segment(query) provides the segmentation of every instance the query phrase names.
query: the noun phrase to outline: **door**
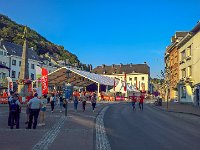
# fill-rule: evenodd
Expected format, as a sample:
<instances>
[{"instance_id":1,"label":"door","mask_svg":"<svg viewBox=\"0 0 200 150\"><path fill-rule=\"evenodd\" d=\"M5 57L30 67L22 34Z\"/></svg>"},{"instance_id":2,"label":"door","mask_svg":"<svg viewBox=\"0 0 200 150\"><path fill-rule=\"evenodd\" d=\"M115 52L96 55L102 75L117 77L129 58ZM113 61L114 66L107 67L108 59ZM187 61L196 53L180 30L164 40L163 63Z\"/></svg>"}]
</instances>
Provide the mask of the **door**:
<instances>
[{"instance_id":1,"label":"door","mask_svg":"<svg viewBox=\"0 0 200 150\"><path fill-rule=\"evenodd\" d=\"M200 99L199 94L199 89L196 89L196 102L198 107L200 104L200 100L199 97Z\"/></svg>"}]
</instances>

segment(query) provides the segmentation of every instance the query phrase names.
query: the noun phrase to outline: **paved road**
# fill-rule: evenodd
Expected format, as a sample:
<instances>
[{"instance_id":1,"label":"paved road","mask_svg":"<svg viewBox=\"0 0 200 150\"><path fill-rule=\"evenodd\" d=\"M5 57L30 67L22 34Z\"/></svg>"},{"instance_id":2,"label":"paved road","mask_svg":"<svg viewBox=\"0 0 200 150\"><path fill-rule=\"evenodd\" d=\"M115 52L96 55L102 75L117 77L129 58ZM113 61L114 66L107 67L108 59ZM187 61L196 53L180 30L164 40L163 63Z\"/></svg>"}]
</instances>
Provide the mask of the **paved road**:
<instances>
[{"instance_id":1,"label":"paved road","mask_svg":"<svg viewBox=\"0 0 200 150\"><path fill-rule=\"evenodd\" d=\"M200 150L200 141L199 143L200 135L200 118L188 115L180 114L176 114L167 112L163 112L155 109L148 105L145 104L144 111L137 110L133 113L129 104L112 104L107 111L104 118L104 122L109 142L112 150L176 150L174 149L181 150Z\"/></svg>"}]
</instances>

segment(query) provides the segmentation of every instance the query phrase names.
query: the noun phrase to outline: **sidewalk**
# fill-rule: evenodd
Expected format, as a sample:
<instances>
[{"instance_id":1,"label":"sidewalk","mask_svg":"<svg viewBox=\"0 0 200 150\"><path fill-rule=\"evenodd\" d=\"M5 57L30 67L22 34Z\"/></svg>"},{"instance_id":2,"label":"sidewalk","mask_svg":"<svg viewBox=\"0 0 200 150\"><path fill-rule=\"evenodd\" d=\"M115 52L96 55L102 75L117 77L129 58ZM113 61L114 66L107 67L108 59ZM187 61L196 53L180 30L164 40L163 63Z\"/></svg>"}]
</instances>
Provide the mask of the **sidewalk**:
<instances>
[{"instance_id":1,"label":"sidewalk","mask_svg":"<svg viewBox=\"0 0 200 150\"><path fill-rule=\"evenodd\" d=\"M39 127L35 130L32 129L30 130L25 129L27 125L24 124L26 117L25 111L25 107L23 107L20 117L20 129L15 129L11 130L7 125L8 110L8 106L4 106L0 107L0 139L1 150L13 149L18 150L29 150L27 149L40 150L44 149L55 150L57 149L62 150L66 149L75 150L81 149L84 150L93 150L95 147L95 125L96 117L99 113L107 104L97 104L97 107L94 113L92 110L91 104L87 104L85 113L82 110L81 103L79 103L77 113L73 109L73 104L69 102L68 109L68 115L69 116L65 117L64 112L60 113L59 106L56 106L54 113L51 113L50 106L47 106L46 117L46 126ZM9 141L11 138L14 142L13 141L11 145Z\"/></svg>"},{"instance_id":2,"label":"sidewalk","mask_svg":"<svg viewBox=\"0 0 200 150\"><path fill-rule=\"evenodd\" d=\"M169 102L168 105L168 110L167 107L167 103L165 102L163 102L162 106L156 106L153 104L151 104L155 107L164 111L179 113L189 114L193 115L198 116L200 117L200 107L197 107L191 104L177 103L173 102Z\"/></svg>"}]
</instances>

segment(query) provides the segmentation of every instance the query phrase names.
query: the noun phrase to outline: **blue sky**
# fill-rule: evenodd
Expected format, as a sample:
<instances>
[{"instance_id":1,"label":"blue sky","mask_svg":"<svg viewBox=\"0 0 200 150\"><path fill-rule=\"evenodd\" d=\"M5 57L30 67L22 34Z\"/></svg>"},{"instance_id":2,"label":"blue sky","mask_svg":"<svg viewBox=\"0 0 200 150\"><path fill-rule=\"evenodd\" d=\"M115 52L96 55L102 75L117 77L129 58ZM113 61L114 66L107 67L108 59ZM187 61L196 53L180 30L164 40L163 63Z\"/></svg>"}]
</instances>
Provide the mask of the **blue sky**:
<instances>
[{"instance_id":1,"label":"blue sky","mask_svg":"<svg viewBox=\"0 0 200 150\"><path fill-rule=\"evenodd\" d=\"M81 62L89 64L91 63L94 67L103 64L108 64L108 65L121 63L125 64L130 63L136 64L140 63L147 62L151 68L151 74L153 78L160 74L160 70L164 68L164 61L163 59L166 46L170 44L170 37L177 31L187 31L192 29L200 18L200 13L199 8L200 4L200 0L167 0L163 1L157 0L142 0L138 1L130 0L52 0L1 0L0 5L0 13L8 16L16 22L30 27L55 44L62 45L71 52L77 55Z\"/></svg>"}]
</instances>

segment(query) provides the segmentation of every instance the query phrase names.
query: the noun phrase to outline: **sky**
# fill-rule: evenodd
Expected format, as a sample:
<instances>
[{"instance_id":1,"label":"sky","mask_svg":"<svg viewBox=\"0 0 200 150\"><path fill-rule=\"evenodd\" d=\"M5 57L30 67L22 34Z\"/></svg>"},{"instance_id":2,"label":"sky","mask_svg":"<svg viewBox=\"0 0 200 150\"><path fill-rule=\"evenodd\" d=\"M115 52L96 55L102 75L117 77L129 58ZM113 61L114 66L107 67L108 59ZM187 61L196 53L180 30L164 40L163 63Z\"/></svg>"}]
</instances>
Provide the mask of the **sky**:
<instances>
[{"instance_id":1,"label":"sky","mask_svg":"<svg viewBox=\"0 0 200 150\"><path fill-rule=\"evenodd\" d=\"M142 0L138 1L130 0L33 0L0 0L0 12L20 24L26 25L35 30L47 39L55 44L62 45L68 50L78 56L79 59L82 63L91 64L95 67L104 64L108 65L117 64L141 64L145 62L150 66L152 78L160 76L160 72L164 69L164 53L166 48L170 43L170 38L174 35L176 31L190 31L200 19L200 0Z\"/></svg>"}]
</instances>

